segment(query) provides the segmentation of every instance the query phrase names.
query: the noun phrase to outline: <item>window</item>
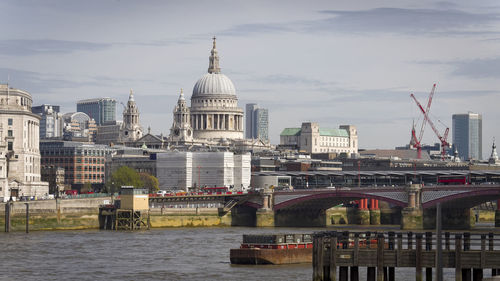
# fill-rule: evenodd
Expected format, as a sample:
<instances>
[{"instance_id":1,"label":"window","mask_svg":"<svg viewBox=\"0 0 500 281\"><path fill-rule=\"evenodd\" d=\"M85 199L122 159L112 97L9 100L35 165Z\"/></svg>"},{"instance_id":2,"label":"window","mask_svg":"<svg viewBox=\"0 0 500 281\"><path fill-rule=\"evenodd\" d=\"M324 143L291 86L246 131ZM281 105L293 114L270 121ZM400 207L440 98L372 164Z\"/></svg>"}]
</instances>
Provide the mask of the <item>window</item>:
<instances>
[{"instance_id":1,"label":"window","mask_svg":"<svg viewBox=\"0 0 500 281\"><path fill-rule=\"evenodd\" d=\"M13 135L13 131L12 130L8 130L8 137L12 137Z\"/></svg>"},{"instance_id":2,"label":"window","mask_svg":"<svg viewBox=\"0 0 500 281\"><path fill-rule=\"evenodd\" d=\"M8 120L8 125L11 126L13 125L13 120L14 119L10 118Z\"/></svg>"},{"instance_id":3,"label":"window","mask_svg":"<svg viewBox=\"0 0 500 281\"><path fill-rule=\"evenodd\" d=\"M8 142L8 151L12 151L13 149L13 142Z\"/></svg>"}]
</instances>

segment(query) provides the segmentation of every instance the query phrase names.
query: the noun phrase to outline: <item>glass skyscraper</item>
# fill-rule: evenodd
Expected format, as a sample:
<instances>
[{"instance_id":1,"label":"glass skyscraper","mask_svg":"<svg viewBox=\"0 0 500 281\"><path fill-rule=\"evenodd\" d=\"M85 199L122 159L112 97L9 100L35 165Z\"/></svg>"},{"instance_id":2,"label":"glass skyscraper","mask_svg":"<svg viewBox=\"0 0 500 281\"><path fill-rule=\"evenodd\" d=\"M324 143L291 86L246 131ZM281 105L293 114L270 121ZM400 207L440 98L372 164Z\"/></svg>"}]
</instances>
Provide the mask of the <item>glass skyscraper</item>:
<instances>
[{"instance_id":1,"label":"glass skyscraper","mask_svg":"<svg viewBox=\"0 0 500 281\"><path fill-rule=\"evenodd\" d=\"M259 108L256 103L246 104L246 124L245 135L247 139L258 139L266 141L269 141L268 131L269 129L269 121L268 110L263 108Z\"/></svg>"},{"instance_id":2,"label":"glass skyscraper","mask_svg":"<svg viewBox=\"0 0 500 281\"><path fill-rule=\"evenodd\" d=\"M111 121L116 121L116 100L111 98L97 98L95 99L82 100L77 102L77 112L83 112L87 114L90 118L94 119L98 126L102 125L106 122Z\"/></svg>"},{"instance_id":3,"label":"glass skyscraper","mask_svg":"<svg viewBox=\"0 0 500 281\"><path fill-rule=\"evenodd\" d=\"M464 160L474 159L478 160L482 160L482 115L475 113L468 113L466 114L454 114L452 117L452 122L453 146L457 149L459 157Z\"/></svg>"}]
</instances>

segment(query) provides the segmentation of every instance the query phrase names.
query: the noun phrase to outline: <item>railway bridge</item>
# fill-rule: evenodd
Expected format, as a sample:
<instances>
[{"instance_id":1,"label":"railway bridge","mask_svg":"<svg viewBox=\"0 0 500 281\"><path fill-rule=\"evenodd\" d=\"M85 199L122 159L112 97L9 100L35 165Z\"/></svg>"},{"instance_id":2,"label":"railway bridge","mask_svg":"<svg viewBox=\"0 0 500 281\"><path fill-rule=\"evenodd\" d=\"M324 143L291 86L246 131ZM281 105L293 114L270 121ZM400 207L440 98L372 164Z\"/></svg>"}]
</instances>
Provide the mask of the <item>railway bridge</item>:
<instances>
[{"instance_id":1,"label":"railway bridge","mask_svg":"<svg viewBox=\"0 0 500 281\"><path fill-rule=\"evenodd\" d=\"M500 184L462 185L435 185L427 186L419 184L410 184L406 186L386 187L369 186L361 187L330 187L289 191L275 191L268 189L251 193L185 194L181 196L163 196L150 198L150 205L154 207L167 207L179 204L190 206L208 205L219 208L219 215L231 214L234 225L257 226L325 226L344 223L372 225L385 224L400 224L402 229L416 229L433 228L435 224L435 208L437 204L441 204L443 215L443 226L449 229L469 229L474 223L475 216L470 209L486 202L500 200ZM495 211L496 225L500 226L500 211Z\"/></svg>"},{"instance_id":2,"label":"railway bridge","mask_svg":"<svg viewBox=\"0 0 500 281\"><path fill-rule=\"evenodd\" d=\"M401 224L401 229L410 229L433 228L435 224L435 210L437 203L441 204L443 212L444 227L465 229L470 228L475 218L470 209L475 206L500 199L500 184L474 185L440 185L426 186L419 184L410 184L406 186L392 187L380 187L372 186L358 188L354 187L346 188L328 188L292 191L262 191L260 195L249 198L241 205L255 210L256 226L323 226L331 224L331 208L337 206L344 206L345 214L349 223L366 224L378 224L382 223ZM381 210L379 200L383 206L385 210ZM496 218L500 213L496 211ZM394 219L395 215L400 219Z\"/></svg>"}]
</instances>

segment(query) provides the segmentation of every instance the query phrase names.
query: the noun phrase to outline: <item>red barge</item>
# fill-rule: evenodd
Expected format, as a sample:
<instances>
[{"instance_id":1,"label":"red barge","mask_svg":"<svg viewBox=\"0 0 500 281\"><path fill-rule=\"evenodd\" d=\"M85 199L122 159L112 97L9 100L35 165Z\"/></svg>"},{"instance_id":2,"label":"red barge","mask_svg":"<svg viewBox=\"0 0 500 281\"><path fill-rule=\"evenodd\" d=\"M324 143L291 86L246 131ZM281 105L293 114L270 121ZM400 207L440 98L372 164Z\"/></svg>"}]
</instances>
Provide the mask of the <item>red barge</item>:
<instances>
[{"instance_id":1,"label":"red barge","mask_svg":"<svg viewBox=\"0 0 500 281\"><path fill-rule=\"evenodd\" d=\"M312 263L312 251L313 249L312 234L275 234L271 235L243 235L243 242L239 249L230 249L230 260L232 264L272 264L276 265L285 264L308 263ZM358 241L359 248L377 248L377 240L372 238L370 239L363 235ZM347 238L339 241L337 247L342 248L354 248L354 239Z\"/></svg>"},{"instance_id":2,"label":"red barge","mask_svg":"<svg viewBox=\"0 0 500 281\"><path fill-rule=\"evenodd\" d=\"M277 265L282 264L311 263L312 261L312 250L313 246L312 241L312 234L277 234L273 235L243 235L243 242L239 249L230 249L230 260L232 264L273 264Z\"/></svg>"}]
</instances>

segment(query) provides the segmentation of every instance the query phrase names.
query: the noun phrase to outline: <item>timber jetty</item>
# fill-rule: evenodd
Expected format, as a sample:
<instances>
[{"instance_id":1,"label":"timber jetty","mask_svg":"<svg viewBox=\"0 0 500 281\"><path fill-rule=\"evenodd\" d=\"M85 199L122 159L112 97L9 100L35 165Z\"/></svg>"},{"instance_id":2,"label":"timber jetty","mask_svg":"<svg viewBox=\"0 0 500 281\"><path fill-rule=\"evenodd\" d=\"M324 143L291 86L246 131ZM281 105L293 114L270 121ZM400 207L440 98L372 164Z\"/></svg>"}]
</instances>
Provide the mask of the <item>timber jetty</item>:
<instances>
[{"instance_id":1,"label":"timber jetty","mask_svg":"<svg viewBox=\"0 0 500 281\"><path fill-rule=\"evenodd\" d=\"M433 280L433 267L436 274L436 280L442 279L442 268L455 268L455 280L483 280L484 269L491 269L491 276L500 275L500 249L494 249L495 244L498 240L493 233L455 233L445 232L443 238L438 240L432 232L418 233L408 232L404 233L342 232L332 231L328 232L318 232L313 235L313 281L327 280L354 281L360 280L358 267L367 267L367 281L395 281L395 269L400 267L415 268L415 280L419 281L423 280L423 272L425 268L425 280ZM371 246L372 238L376 239L376 247ZM360 243L361 237L368 243Z\"/></svg>"}]
</instances>

